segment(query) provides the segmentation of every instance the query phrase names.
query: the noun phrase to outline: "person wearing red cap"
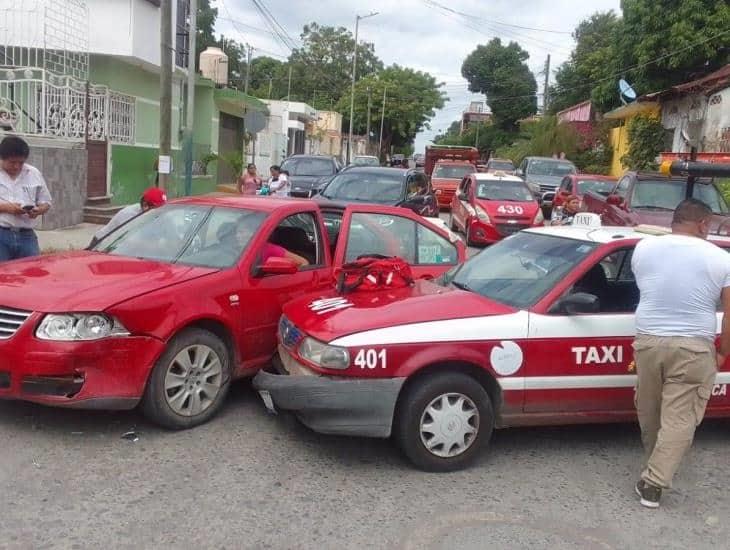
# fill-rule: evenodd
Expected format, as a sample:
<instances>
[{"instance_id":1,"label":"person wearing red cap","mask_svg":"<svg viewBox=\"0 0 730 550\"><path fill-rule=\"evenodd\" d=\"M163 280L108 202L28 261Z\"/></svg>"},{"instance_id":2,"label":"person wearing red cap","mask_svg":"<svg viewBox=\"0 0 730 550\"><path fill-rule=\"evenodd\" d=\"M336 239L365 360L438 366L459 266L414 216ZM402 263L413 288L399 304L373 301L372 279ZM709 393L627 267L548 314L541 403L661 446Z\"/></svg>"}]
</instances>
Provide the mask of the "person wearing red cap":
<instances>
[{"instance_id":1,"label":"person wearing red cap","mask_svg":"<svg viewBox=\"0 0 730 550\"><path fill-rule=\"evenodd\" d=\"M157 187L152 187L145 190L139 202L128 206L119 211L107 224L96 232L89 247L93 247L97 243L116 229L142 213L163 206L167 201L167 197L164 190Z\"/></svg>"}]
</instances>

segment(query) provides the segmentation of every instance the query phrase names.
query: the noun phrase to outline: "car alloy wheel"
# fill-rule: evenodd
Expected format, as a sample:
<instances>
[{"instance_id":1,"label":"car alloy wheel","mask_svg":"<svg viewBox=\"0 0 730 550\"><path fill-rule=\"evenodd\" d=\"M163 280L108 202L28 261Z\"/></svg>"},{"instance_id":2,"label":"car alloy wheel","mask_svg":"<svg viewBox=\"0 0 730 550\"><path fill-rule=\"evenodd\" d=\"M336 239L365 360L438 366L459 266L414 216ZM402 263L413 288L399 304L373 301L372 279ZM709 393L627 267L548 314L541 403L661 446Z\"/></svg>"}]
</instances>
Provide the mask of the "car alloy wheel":
<instances>
[{"instance_id":1,"label":"car alloy wheel","mask_svg":"<svg viewBox=\"0 0 730 550\"><path fill-rule=\"evenodd\" d=\"M438 396L429 403L421 416L420 425L420 435L422 443L429 452L441 458L448 458L457 456L465 452L474 442L478 433L480 416L478 408L469 397L460 393L447 393Z\"/></svg>"},{"instance_id":2,"label":"car alloy wheel","mask_svg":"<svg viewBox=\"0 0 730 550\"><path fill-rule=\"evenodd\" d=\"M223 370L221 360L217 353L211 348L202 344L197 344L182 348L170 363L165 374L164 383L164 394L168 405L176 413L182 416L196 416L206 411L215 401L221 389L223 382Z\"/></svg>"}]
</instances>

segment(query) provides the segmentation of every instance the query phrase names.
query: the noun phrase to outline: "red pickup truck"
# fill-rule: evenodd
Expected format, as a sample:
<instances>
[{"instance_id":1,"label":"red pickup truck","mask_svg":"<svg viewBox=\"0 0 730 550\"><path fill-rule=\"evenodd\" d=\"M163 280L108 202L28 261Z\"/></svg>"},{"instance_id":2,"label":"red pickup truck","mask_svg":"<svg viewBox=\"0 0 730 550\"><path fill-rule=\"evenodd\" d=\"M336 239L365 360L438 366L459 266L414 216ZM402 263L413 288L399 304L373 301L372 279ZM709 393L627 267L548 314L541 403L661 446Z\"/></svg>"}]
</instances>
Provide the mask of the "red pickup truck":
<instances>
[{"instance_id":1,"label":"red pickup truck","mask_svg":"<svg viewBox=\"0 0 730 550\"><path fill-rule=\"evenodd\" d=\"M90 250L6 262L0 266L0 397L73 408L130 409L140 404L145 415L168 428L186 428L205 422L219 410L232 379L251 375L268 363L276 349L276 331L283 303L309 292L324 291L334 285L333 268L364 254L398 255L408 261L417 277L435 278L465 259L465 247L458 238L407 209L376 205L354 205L343 208L318 206L312 201L258 197L210 197L185 198L136 217L107 236Z\"/></svg>"},{"instance_id":2,"label":"red pickup truck","mask_svg":"<svg viewBox=\"0 0 730 550\"><path fill-rule=\"evenodd\" d=\"M479 159L479 151L475 147L463 146L427 146L426 148L424 172L431 178L431 184L434 190L440 208L450 208L453 197L459 184L466 175L476 172Z\"/></svg>"},{"instance_id":3,"label":"red pickup truck","mask_svg":"<svg viewBox=\"0 0 730 550\"><path fill-rule=\"evenodd\" d=\"M619 180L612 191L607 196L589 190L583 197L583 205L586 210L601 215L603 225L621 226L652 225L669 227L676 207L685 198L686 188L686 177L668 177L658 173L644 172L627 172ZM719 190L711 180L699 179L694 188L694 197L703 201L709 205L714 213L712 229L714 233L727 234L730 229L730 210Z\"/></svg>"}]
</instances>

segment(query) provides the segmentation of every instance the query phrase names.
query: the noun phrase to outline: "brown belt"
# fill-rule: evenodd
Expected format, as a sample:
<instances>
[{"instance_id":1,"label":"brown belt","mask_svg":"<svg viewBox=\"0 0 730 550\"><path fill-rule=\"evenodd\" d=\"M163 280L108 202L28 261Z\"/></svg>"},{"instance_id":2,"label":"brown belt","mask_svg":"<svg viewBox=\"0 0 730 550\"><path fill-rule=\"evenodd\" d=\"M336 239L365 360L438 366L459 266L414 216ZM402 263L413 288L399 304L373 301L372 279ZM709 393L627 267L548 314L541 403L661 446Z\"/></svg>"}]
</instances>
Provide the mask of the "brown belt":
<instances>
[{"instance_id":1,"label":"brown belt","mask_svg":"<svg viewBox=\"0 0 730 550\"><path fill-rule=\"evenodd\" d=\"M0 225L0 230L5 230L17 233L22 233L31 232L35 231L31 228L22 228L3 226Z\"/></svg>"}]
</instances>

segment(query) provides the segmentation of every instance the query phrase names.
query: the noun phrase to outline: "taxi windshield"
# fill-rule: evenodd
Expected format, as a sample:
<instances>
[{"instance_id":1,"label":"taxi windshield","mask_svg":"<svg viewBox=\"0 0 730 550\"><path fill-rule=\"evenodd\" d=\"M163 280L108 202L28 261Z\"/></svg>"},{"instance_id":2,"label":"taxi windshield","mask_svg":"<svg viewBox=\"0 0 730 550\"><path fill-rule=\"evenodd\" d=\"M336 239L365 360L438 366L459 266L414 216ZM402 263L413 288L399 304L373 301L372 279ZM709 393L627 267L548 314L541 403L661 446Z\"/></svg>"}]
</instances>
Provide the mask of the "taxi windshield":
<instances>
[{"instance_id":1,"label":"taxi windshield","mask_svg":"<svg viewBox=\"0 0 730 550\"><path fill-rule=\"evenodd\" d=\"M521 181L493 180L487 181L479 181L477 188L477 198L487 200L498 200L509 201L530 202L534 201L534 197L525 184Z\"/></svg>"},{"instance_id":2,"label":"taxi windshield","mask_svg":"<svg viewBox=\"0 0 730 550\"><path fill-rule=\"evenodd\" d=\"M251 210L193 205L168 205L145 213L134 218L111 233L94 246L93 250L112 255L125 256L174 264L190 265L220 269L234 265L243 252L265 218L264 213Z\"/></svg>"},{"instance_id":3,"label":"taxi windshield","mask_svg":"<svg viewBox=\"0 0 730 550\"><path fill-rule=\"evenodd\" d=\"M535 304L560 281L564 278L582 261L595 250L598 244L589 242L530 232L520 232L486 249L463 264L446 273L438 282L444 286L452 286L479 294L495 301L517 308L529 308Z\"/></svg>"}]
</instances>

